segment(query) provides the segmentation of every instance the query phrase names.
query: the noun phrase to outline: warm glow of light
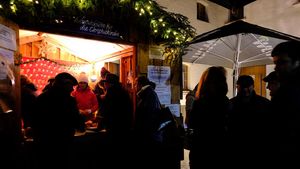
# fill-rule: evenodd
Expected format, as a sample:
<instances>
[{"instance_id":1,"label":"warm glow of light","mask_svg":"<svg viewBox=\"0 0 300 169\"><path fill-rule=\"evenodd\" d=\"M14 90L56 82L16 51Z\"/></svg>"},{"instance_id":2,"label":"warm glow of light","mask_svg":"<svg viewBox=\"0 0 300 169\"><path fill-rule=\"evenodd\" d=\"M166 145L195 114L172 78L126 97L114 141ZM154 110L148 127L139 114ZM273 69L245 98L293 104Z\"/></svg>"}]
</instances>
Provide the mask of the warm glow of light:
<instances>
[{"instance_id":1,"label":"warm glow of light","mask_svg":"<svg viewBox=\"0 0 300 169\"><path fill-rule=\"evenodd\" d=\"M97 79L97 75L91 75L91 77L90 78L92 82L95 82Z\"/></svg>"},{"instance_id":2,"label":"warm glow of light","mask_svg":"<svg viewBox=\"0 0 300 169\"><path fill-rule=\"evenodd\" d=\"M61 49L63 50L67 50L67 52L72 54L87 61L91 62L101 60L103 59L100 59L110 54L127 49L133 47L129 45L118 44L100 41L71 37L45 33L43 35L47 41L48 42L52 44L53 43L61 45L57 47L65 47ZM20 38L24 38L23 37L36 35L39 33L37 32L21 30L19 32Z\"/></svg>"}]
</instances>

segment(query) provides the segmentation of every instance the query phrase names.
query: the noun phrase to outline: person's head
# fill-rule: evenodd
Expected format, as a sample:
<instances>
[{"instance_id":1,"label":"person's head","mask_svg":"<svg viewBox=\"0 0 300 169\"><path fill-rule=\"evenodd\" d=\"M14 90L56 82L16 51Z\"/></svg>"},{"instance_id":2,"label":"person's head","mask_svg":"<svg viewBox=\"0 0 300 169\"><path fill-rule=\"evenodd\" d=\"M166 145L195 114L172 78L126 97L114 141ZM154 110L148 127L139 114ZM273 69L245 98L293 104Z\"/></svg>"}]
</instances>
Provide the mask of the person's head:
<instances>
[{"instance_id":1,"label":"person's head","mask_svg":"<svg viewBox=\"0 0 300 169\"><path fill-rule=\"evenodd\" d=\"M43 88L42 92L44 92L50 89L52 86L55 80L56 79L52 77L48 79L47 82L46 86Z\"/></svg>"},{"instance_id":2,"label":"person's head","mask_svg":"<svg viewBox=\"0 0 300 169\"><path fill-rule=\"evenodd\" d=\"M156 86L156 83L152 81L149 81L149 85L155 90Z\"/></svg>"},{"instance_id":3,"label":"person's head","mask_svg":"<svg viewBox=\"0 0 300 169\"><path fill-rule=\"evenodd\" d=\"M78 83L75 77L70 74L66 72L62 72L62 73L57 74L54 79L53 86L53 88L58 88L70 94L73 90L73 87L77 85Z\"/></svg>"},{"instance_id":4,"label":"person's head","mask_svg":"<svg viewBox=\"0 0 300 169\"><path fill-rule=\"evenodd\" d=\"M247 96L245 97L251 96L254 91L254 81L252 77L248 75L243 75L239 76L239 77L237 81L237 91L238 95L243 96Z\"/></svg>"},{"instance_id":5,"label":"person's head","mask_svg":"<svg viewBox=\"0 0 300 169\"><path fill-rule=\"evenodd\" d=\"M81 72L78 77L77 80L78 78L78 85L79 89L85 90L86 88L87 90L88 85L88 81L89 83L88 78L88 77L85 72Z\"/></svg>"},{"instance_id":6,"label":"person's head","mask_svg":"<svg viewBox=\"0 0 300 169\"><path fill-rule=\"evenodd\" d=\"M21 86L23 86L30 83L31 82L28 77L24 75L20 75L20 80Z\"/></svg>"},{"instance_id":7,"label":"person's head","mask_svg":"<svg viewBox=\"0 0 300 169\"><path fill-rule=\"evenodd\" d=\"M149 79L145 76L138 76L140 77L136 78L136 83L135 81L136 85L136 90L139 91L141 90L141 88L147 85L150 85L150 83Z\"/></svg>"},{"instance_id":8,"label":"person's head","mask_svg":"<svg viewBox=\"0 0 300 169\"><path fill-rule=\"evenodd\" d=\"M120 85L119 78L117 75L110 73L108 73L103 81L104 82L104 86L106 90L107 89L111 87L111 86L115 86Z\"/></svg>"},{"instance_id":9,"label":"person's head","mask_svg":"<svg viewBox=\"0 0 300 169\"><path fill-rule=\"evenodd\" d=\"M105 79L106 75L109 73L111 73L104 67L102 67L100 73L101 79Z\"/></svg>"},{"instance_id":10,"label":"person's head","mask_svg":"<svg viewBox=\"0 0 300 169\"><path fill-rule=\"evenodd\" d=\"M280 84L278 76L276 72L277 71L274 71L270 73L262 80L267 83L267 89L271 90L270 91L270 96L273 97L276 93L278 90L280 86Z\"/></svg>"},{"instance_id":11,"label":"person's head","mask_svg":"<svg viewBox=\"0 0 300 169\"><path fill-rule=\"evenodd\" d=\"M300 42L292 41L286 41L288 42L283 42L274 47L271 54L272 55L274 64L276 65L275 70L277 73L278 71L279 78L283 78L283 77L287 76L296 69L300 67Z\"/></svg>"},{"instance_id":12,"label":"person's head","mask_svg":"<svg viewBox=\"0 0 300 169\"><path fill-rule=\"evenodd\" d=\"M37 91L37 88L33 83L28 77L24 75L20 75L20 81L22 89L25 89L30 90L34 92Z\"/></svg>"},{"instance_id":13,"label":"person's head","mask_svg":"<svg viewBox=\"0 0 300 169\"><path fill-rule=\"evenodd\" d=\"M196 93L196 99L198 99L201 97L206 96L210 97L211 96L223 96L227 94L228 90L228 88L226 80L226 71L224 67L215 66L211 66L213 67L210 67L205 71L203 73L198 84L198 87Z\"/></svg>"}]
</instances>

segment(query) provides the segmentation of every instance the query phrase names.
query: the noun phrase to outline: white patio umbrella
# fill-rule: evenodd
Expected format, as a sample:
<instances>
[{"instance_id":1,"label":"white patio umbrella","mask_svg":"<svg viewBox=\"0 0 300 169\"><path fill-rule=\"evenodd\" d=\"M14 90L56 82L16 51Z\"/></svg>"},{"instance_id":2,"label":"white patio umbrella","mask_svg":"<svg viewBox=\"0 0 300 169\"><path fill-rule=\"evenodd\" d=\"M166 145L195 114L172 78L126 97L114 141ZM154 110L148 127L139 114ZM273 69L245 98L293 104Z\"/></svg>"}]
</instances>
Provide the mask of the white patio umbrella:
<instances>
[{"instance_id":1,"label":"white patio umbrella","mask_svg":"<svg viewBox=\"0 0 300 169\"><path fill-rule=\"evenodd\" d=\"M206 33L197 36L190 42L186 53L182 58L184 62L222 66L233 69L233 74L234 96L236 92L235 88L240 68L244 67L260 65L272 64L271 51L279 43L289 40L295 40L300 41L300 38L296 37L273 30L248 23L241 20L239 20Z\"/></svg>"}]
</instances>

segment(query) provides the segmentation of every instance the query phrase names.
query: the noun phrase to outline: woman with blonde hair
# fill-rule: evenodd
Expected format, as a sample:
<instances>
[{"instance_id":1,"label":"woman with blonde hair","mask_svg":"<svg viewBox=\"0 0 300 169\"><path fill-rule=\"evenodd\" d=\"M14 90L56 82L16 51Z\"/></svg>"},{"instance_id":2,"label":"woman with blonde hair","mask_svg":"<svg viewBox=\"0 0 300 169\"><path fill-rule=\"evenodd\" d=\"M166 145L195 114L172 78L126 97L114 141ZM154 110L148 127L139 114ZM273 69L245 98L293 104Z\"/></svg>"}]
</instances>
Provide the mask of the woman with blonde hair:
<instances>
[{"instance_id":1,"label":"woman with blonde hair","mask_svg":"<svg viewBox=\"0 0 300 169\"><path fill-rule=\"evenodd\" d=\"M191 138L190 159L190 165L191 169L194 169L206 166L208 164L216 164L225 158L225 150L227 139L226 135L227 117L230 110L230 105L228 97L226 95L228 91L228 88L226 80L226 70L222 67L218 67L214 66L208 68L202 75L199 81L198 88L196 92L196 97L190 115L189 127L193 130L193 134Z\"/></svg>"}]
</instances>

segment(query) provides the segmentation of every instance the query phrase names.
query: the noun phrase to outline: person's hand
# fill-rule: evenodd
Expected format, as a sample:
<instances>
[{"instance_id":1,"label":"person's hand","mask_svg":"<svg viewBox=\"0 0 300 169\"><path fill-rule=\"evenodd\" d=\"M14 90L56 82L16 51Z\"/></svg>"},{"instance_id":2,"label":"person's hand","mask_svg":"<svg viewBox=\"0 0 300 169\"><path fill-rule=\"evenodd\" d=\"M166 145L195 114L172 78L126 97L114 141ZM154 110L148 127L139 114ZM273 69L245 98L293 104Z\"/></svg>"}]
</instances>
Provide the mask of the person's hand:
<instances>
[{"instance_id":1,"label":"person's hand","mask_svg":"<svg viewBox=\"0 0 300 169\"><path fill-rule=\"evenodd\" d=\"M91 109L85 109L83 110L81 109L79 110L81 114L85 115L89 115L91 113Z\"/></svg>"}]
</instances>

